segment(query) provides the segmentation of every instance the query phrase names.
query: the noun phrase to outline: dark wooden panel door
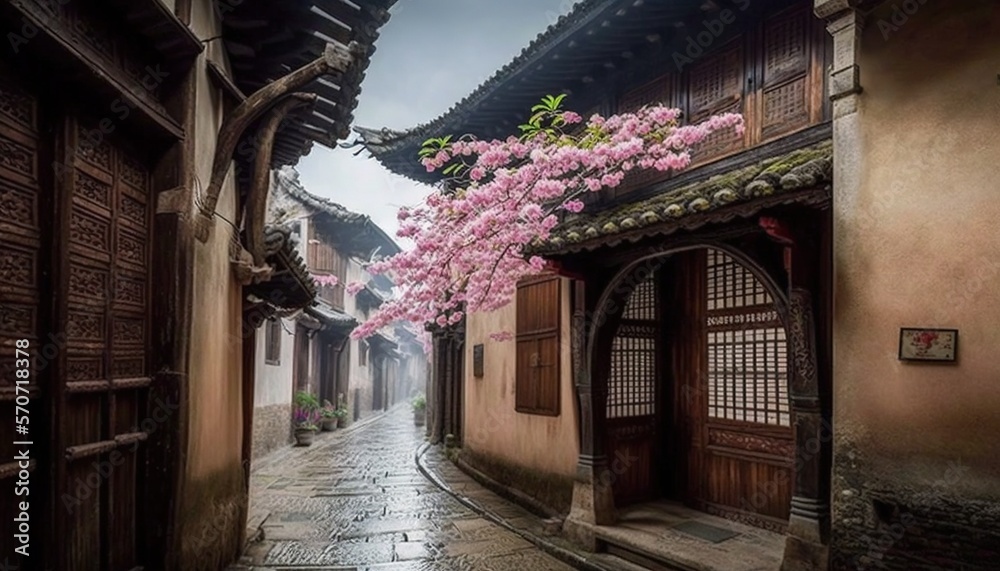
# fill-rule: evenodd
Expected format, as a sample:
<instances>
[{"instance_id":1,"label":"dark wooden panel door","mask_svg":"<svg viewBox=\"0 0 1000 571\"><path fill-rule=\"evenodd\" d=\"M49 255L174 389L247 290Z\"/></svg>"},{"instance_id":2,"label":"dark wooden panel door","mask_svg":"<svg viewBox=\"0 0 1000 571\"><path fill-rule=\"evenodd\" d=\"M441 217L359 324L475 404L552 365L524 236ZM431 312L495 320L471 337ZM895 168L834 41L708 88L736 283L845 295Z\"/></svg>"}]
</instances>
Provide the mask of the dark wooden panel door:
<instances>
[{"instance_id":1,"label":"dark wooden panel door","mask_svg":"<svg viewBox=\"0 0 1000 571\"><path fill-rule=\"evenodd\" d=\"M616 505L620 506L652 499L657 493L654 470L657 441L657 397L660 374L658 343L659 335L659 294L655 274L642 282L631 292L612 343L611 360L606 410L607 444L609 466Z\"/></svg>"},{"instance_id":2,"label":"dark wooden panel door","mask_svg":"<svg viewBox=\"0 0 1000 571\"><path fill-rule=\"evenodd\" d=\"M57 536L63 539L60 570L130 570L141 565L136 532L142 445L147 431L155 428L156 417L146 417L150 372L147 352L150 332L150 234L153 199L149 192L150 176L147 167L122 144L114 144L97 126L68 118L63 134L63 167L56 180L58 190L57 231L61 239L58 272L57 316L67 341L55 398L55 418L57 422L57 497L66 499L66 514L57 520Z\"/></svg>"},{"instance_id":3,"label":"dark wooden panel door","mask_svg":"<svg viewBox=\"0 0 1000 571\"><path fill-rule=\"evenodd\" d=\"M699 397L688 400L688 416L697 424L692 431L698 456L691 463L689 501L706 511L769 529L783 531L789 514L793 473L794 444L788 393L788 356L785 332L771 296L753 274L733 258L719 251L709 250L701 253L706 256L701 328L703 373L693 380Z\"/></svg>"},{"instance_id":4,"label":"dark wooden panel door","mask_svg":"<svg viewBox=\"0 0 1000 571\"><path fill-rule=\"evenodd\" d=\"M46 501L50 484L45 468L48 464L47 427L51 412L42 396L52 369L50 361L60 352L59 337L49 336L46 285L50 262L47 238L51 222L50 188L42 182L47 144L42 127L39 103L34 93L0 62L0 373L0 515L0 532L5 549L0 558L7 558L12 568L28 569L40 568L47 555L41 551L42 539L51 531L46 528ZM30 547L28 558L13 552L22 542L14 538L20 524L13 519L19 514L22 501L28 503ZM31 460L27 465L29 489L15 482L25 481L21 457L26 450ZM27 434L15 433L15 421L25 425ZM31 446L14 445L24 441L33 442Z\"/></svg>"}]
</instances>

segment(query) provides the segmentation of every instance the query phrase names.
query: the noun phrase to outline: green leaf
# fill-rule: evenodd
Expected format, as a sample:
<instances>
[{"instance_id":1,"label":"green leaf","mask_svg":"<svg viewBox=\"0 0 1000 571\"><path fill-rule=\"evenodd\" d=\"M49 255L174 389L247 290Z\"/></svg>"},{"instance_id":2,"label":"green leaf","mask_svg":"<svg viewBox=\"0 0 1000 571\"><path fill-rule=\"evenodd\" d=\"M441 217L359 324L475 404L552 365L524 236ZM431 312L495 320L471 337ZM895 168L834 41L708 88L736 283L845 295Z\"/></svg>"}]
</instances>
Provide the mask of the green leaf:
<instances>
[{"instance_id":1,"label":"green leaf","mask_svg":"<svg viewBox=\"0 0 1000 571\"><path fill-rule=\"evenodd\" d=\"M437 141L437 138L429 138L422 143L421 147L426 147Z\"/></svg>"}]
</instances>

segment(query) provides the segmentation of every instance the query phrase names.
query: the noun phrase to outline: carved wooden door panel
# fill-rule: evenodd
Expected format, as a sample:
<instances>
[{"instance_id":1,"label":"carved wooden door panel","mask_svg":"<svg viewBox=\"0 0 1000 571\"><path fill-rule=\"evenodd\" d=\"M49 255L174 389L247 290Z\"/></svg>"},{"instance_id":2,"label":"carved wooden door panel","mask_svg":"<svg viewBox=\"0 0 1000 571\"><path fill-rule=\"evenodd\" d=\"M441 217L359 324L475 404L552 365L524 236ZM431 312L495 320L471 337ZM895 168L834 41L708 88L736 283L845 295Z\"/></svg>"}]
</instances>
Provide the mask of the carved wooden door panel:
<instances>
[{"instance_id":1,"label":"carved wooden door panel","mask_svg":"<svg viewBox=\"0 0 1000 571\"><path fill-rule=\"evenodd\" d=\"M788 393L788 355L785 331L770 294L749 270L727 254L716 250L702 251L707 258L705 281L702 330L704 374L697 379L699 398L689 400L690 406L699 407L688 414L700 424L694 431L701 457L692 463L689 478L695 482L688 488L697 495L688 498L698 507L715 514L778 531L784 530L789 514L793 477L794 442Z\"/></svg>"},{"instance_id":2,"label":"carved wooden door panel","mask_svg":"<svg viewBox=\"0 0 1000 571\"><path fill-rule=\"evenodd\" d=\"M57 314L66 336L66 349L56 393L57 450L57 495L66 505L66 514L57 521L57 534L64 542L59 569L75 570L88 569L118 571L141 568L136 534L141 460L146 432L155 429L156 417L145 418L147 387L151 383L147 350L150 332L150 234L153 200L149 192L150 178L149 169L122 144L115 143L96 125L68 119L64 128L63 167L56 180L59 196L58 213L61 259Z\"/></svg>"},{"instance_id":3,"label":"carved wooden door panel","mask_svg":"<svg viewBox=\"0 0 1000 571\"><path fill-rule=\"evenodd\" d=\"M659 296L655 274L639 284L630 294L612 344L606 411L608 459L616 505L620 506L652 499L657 493L654 470L657 445L657 394L660 381L659 350Z\"/></svg>"},{"instance_id":4,"label":"carved wooden door panel","mask_svg":"<svg viewBox=\"0 0 1000 571\"><path fill-rule=\"evenodd\" d=\"M6 548L0 558L6 558L12 568L30 569L44 561L46 554L40 552L41 538L50 533L45 506L50 477L46 472L49 410L42 394L52 369L51 362L61 349L57 337L49 335L45 274L49 271L48 220L44 214L49 208L51 195L43 181L48 146L41 124L39 103L33 92L0 62L0 515L0 540ZM19 524L13 520L20 512L20 503L27 501L29 510L30 558L25 558L12 551L22 543L14 538ZM19 457L27 450L31 459L28 468L28 489L16 482L25 481ZM15 432L15 421L27 420L25 435ZM27 362L19 361L18 348L30 356ZM15 445L15 441L31 441L31 447Z\"/></svg>"}]
</instances>

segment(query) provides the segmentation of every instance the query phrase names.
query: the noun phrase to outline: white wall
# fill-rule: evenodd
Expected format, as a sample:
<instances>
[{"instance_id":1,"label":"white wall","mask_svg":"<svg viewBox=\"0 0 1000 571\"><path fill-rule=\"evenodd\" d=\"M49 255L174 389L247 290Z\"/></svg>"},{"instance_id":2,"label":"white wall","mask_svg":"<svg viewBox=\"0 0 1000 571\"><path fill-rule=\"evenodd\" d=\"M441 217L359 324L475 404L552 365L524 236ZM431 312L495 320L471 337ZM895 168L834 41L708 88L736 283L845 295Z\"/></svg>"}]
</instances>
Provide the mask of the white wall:
<instances>
[{"instance_id":1,"label":"white wall","mask_svg":"<svg viewBox=\"0 0 1000 571\"><path fill-rule=\"evenodd\" d=\"M280 360L278 365L269 364L265 362L267 337L266 330L268 326L267 321L257 330L256 339L254 407L260 407L290 403L292 399L294 348L294 334L295 322L288 320L280 320L282 324Z\"/></svg>"}]
</instances>

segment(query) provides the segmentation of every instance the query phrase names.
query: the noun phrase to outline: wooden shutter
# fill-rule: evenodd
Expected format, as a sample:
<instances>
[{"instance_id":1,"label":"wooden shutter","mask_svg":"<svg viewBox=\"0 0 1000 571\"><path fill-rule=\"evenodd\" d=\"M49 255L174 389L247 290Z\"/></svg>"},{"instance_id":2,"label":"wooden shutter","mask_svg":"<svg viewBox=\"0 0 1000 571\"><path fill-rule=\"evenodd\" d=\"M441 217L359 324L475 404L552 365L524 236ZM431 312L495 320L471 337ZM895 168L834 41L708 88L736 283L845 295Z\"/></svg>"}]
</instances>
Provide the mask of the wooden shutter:
<instances>
[{"instance_id":1,"label":"wooden shutter","mask_svg":"<svg viewBox=\"0 0 1000 571\"><path fill-rule=\"evenodd\" d=\"M807 10L796 8L770 17L764 23L762 52L759 59L761 78L759 101L760 109L758 113L762 141L794 131L810 124L813 106L812 93L822 89L822 81L817 85L810 80L810 62L812 58L810 37L812 14Z\"/></svg>"},{"instance_id":2,"label":"wooden shutter","mask_svg":"<svg viewBox=\"0 0 1000 571\"><path fill-rule=\"evenodd\" d=\"M688 115L690 124L696 124L714 115L726 113L744 113L744 51L742 38L731 42L713 54L706 55L694 62L690 67L688 88L689 106ZM733 129L725 129L717 132L695 147L692 162L697 165L744 148L744 137L737 135Z\"/></svg>"},{"instance_id":3,"label":"wooden shutter","mask_svg":"<svg viewBox=\"0 0 1000 571\"><path fill-rule=\"evenodd\" d=\"M561 280L555 276L529 280L519 285L516 304L517 326L516 393L516 410L525 413L558 416L560 412L560 298Z\"/></svg>"},{"instance_id":4,"label":"wooden shutter","mask_svg":"<svg viewBox=\"0 0 1000 571\"><path fill-rule=\"evenodd\" d=\"M675 104L673 100L675 94L672 88L672 77L664 76L644 85L624 93L621 98L618 107L618 113L633 112L645 105L664 105L671 106ZM628 174L617 189L616 196L664 180L669 176L669 172L663 172L652 168L646 169L637 168Z\"/></svg>"}]
</instances>

